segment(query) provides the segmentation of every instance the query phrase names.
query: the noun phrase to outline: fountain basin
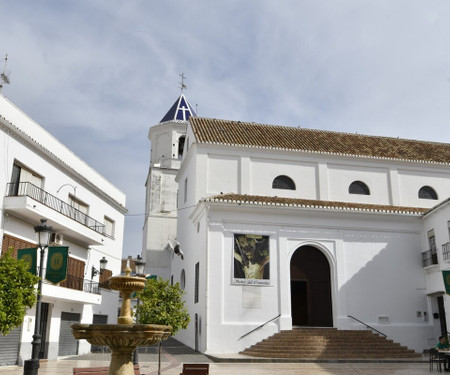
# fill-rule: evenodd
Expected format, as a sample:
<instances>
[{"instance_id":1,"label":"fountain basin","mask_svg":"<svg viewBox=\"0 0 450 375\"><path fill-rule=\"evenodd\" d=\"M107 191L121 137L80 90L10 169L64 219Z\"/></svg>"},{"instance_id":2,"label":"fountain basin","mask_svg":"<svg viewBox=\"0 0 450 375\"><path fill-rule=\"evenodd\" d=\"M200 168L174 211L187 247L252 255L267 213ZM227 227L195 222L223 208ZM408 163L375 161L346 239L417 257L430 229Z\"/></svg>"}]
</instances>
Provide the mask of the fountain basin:
<instances>
[{"instance_id":1,"label":"fountain basin","mask_svg":"<svg viewBox=\"0 0 450 375\"><path fill-rule=\"evenodd\" d=\"M145 287L146 279L142 277L118 276L114 276L108 279L109 287L114 290L119 290L122 292L129 293L142 290Z\"/></svg>"},{"instance_id":2,"label":"fountain basin","mask_svg":"<svg viewBox=\"0 0 450 375\"><path fill-rule=\"evenodd\" d=\"M171 327L163 325L143 324L75 324L71 326L75 339L86 339L91 345L107 346L112 349L117 348L130 347L132 352L136 346L150 346L168 338L171 332Z\"/></svg>"}]
</instances>

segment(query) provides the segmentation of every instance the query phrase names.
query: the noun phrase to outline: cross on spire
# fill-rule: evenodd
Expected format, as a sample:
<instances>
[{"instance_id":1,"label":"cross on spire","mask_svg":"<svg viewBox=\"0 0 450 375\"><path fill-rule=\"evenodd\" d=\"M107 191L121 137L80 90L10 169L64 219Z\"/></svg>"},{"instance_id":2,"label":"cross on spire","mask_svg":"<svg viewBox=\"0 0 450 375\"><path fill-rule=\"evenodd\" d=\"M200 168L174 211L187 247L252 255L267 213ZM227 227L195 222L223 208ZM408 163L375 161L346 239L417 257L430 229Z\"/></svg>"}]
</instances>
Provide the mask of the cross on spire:
<instances>
[{"instance_id":1,"label":"cross on spire","mask_svg":"<svg viewBox=\"0 0 450 375\"><path fill-rule=\"evenodd\" d=\"M183 92L184 91L182 90L187 89L187 87L184 82L186 78L184 75L184 73L182 73L178 75L181 77L181 82L179 82L181 91L182 94Z\"/></svg>"}]
</instances>

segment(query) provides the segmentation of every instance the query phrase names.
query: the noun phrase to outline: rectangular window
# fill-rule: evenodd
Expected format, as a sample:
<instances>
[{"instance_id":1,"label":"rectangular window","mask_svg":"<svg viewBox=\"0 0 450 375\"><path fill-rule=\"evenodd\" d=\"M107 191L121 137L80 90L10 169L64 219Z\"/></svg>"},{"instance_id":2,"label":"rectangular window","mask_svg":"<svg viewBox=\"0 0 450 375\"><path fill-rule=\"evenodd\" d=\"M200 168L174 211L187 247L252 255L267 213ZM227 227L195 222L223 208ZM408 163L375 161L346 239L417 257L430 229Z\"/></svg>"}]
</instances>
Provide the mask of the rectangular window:
<instances>
[{"instance_id":1,"label":"rectangular window","mask_svg":"<svg viewBox=\"0 0 450 375\"><path fill-rule=\"evenodd\" d=\"M89 206L74 196L70 194L69 195L68 202L71 208L70 217L71 217L75 220L82 223L87 223L87 219L89 208Z\"/></svg>"},{"instance_id":2,"label":"rectangular window","mask_svg":"<svg viewBox=\"0 0 450 375\"><path fill-rule=\"evenodd\" d=\"M430 230L427 234L428 234L428 237L429 247L432 252L436 252L436 241L435 237L434 230Z\"/></svg>"},{"instance_id":3,"label":"rectangular window","mask_svg":"<svg viewBox=\"0 0 450 375\"><path fill-rule=\"evenodd\" d=\"M434 230L430 230L427 234L428 234L428 240L430 249L431 261L432 264L438 264L437 251L435 233L434 235Z\"/></svg>"},{"instance_id":4,"label":"rectangular window","mask_svg":"<svg viewBox=\"0 0 450 375\"><path fill-rule=\"evenodd\" d=\"M188 202L187 201L188 185L188 180L186 177L184 184L184 203Z\"/></svg>"},{"instance_id":5,"label":"rectangular window","mask_svg":"<svg viewBox=\"0 0 450 375\"><path fill-rule=\"evenodd\" d=\"M114 236L115 222L107 217L105 215L104 219L104 223L105 227L104 230L104 234L110 237L114 238Z\"/></svg>"},{"instance_id":6,"label":"rectangular window","mask_svg":"<svg viewBox=\"0 0 450 375\"><path fill-rule=\"evenodd\" d=\"M199 299L199 262L197 262L195 266L195 288L194 303L198 303Z\"/></svg>"},{"instance_id":7,"label":"rectangular window","mask_svg":"<svg viewBox=\"0 0 450 375\"><path fill-rule=\"evenodd\" d=\"M43 178L37 174L33 172L27 168L17 163L14 163L13 168L11 179L11 182L9 190L9 195L25 195L29 192L37 190L32 187L36 187L40 190L43 186Z\"/></svg>"}]
</instances>

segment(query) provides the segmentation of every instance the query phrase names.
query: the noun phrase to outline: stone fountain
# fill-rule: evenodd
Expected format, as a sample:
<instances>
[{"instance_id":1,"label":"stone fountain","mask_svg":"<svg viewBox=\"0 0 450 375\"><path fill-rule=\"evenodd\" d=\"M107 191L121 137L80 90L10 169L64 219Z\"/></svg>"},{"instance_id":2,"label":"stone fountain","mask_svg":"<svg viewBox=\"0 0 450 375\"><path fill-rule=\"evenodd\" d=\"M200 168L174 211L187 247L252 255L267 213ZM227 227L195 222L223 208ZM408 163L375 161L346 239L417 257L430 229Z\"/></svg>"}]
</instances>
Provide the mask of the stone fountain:
<instances>
[{"instance_id":1,"label":"stone fountain","mask_svg":"<svg viewBox=\"0 0 450 375\"><path fill-rule=\"evenodd\" d=\"M134 368L132 360L132 353L137 346L147 346L155 344L170 337L171 326L146 324L133 324L133 319L131 315L130 302L130 297L132 293L144 289L145 285L146 279L141 277L130 277L131 270L128 266L125 270L125 276L117 276L109 278L109 284L110 288L121 292L122 296L122 303L121 314L118 318L118 324L75 324L71 326L75 339L86 339L91 345L108 346L111 350L111 360L108 375L134 375Z\"/></svg>"}]
</instances>

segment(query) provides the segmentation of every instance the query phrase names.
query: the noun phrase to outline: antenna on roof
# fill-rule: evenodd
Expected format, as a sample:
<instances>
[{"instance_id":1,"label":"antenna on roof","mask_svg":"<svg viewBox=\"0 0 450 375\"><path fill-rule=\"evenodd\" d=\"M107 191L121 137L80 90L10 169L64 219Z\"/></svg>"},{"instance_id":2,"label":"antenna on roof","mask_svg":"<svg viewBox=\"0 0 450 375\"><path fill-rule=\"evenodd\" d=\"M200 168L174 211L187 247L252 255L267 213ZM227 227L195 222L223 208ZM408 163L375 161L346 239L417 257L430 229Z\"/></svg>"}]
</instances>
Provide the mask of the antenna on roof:
<instances>
[{"instance_id":1,"label":"antenna on roof","mask_svg":"<svg viewBox=\"0 0 450 375\"><path fill-rule=\"evenodd\" d=\"M0 93L2 89L4 84L10 84L10 78L9 80L10 71L6 70L8 56L6 53L5 59L4 68L2 73L0 73Z\"/></svg>"},{"instance_id":2,"label":"antenna on roof","mask_svg":"<svg viewBox=\"0 0 450 375\"><path fill-rule=\"evenodd\" d=\"M181 77L181 82L179 82L181 91L183 94L183 90L186 89L187 89L187 87L184 82L184 81L186 78L184 75L184 73L182 73L178 75Z\"/></svg>"}]
</instances>

